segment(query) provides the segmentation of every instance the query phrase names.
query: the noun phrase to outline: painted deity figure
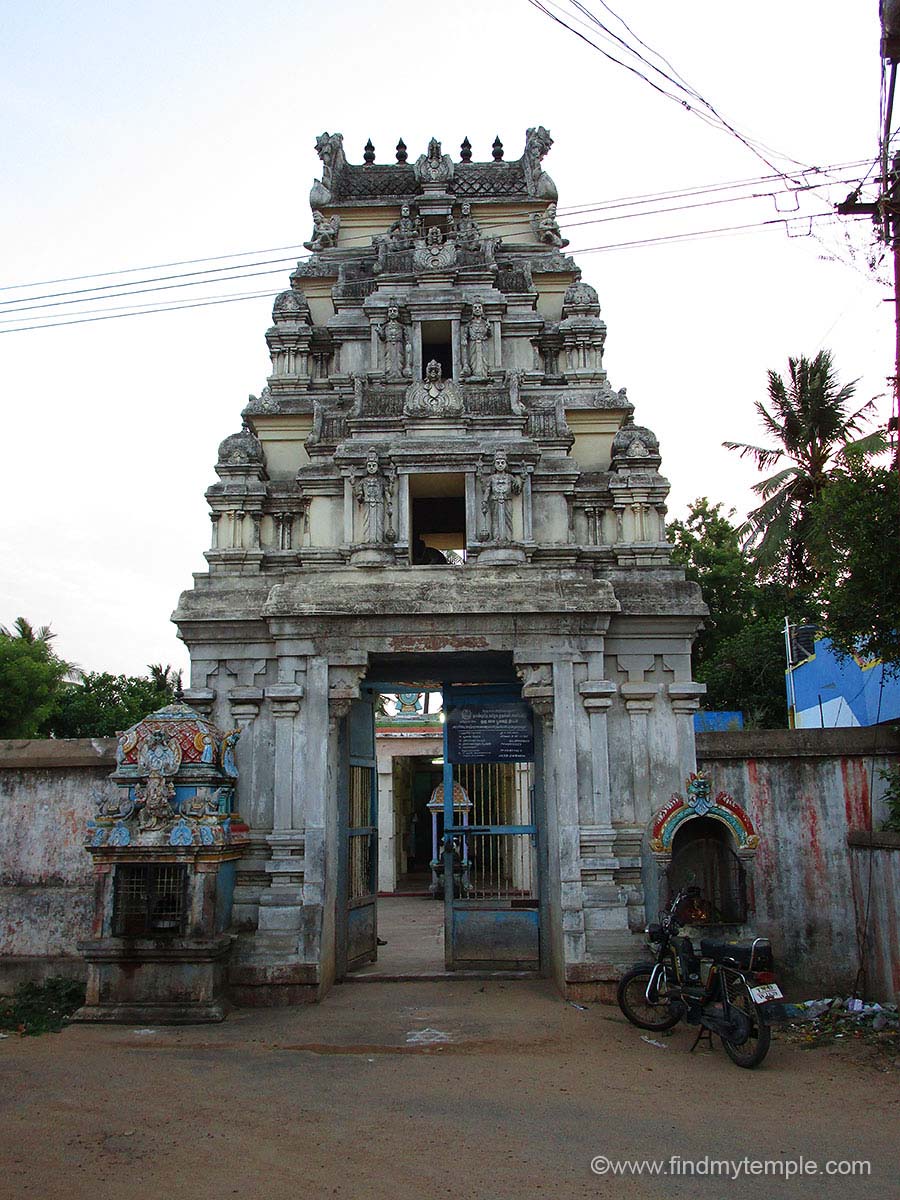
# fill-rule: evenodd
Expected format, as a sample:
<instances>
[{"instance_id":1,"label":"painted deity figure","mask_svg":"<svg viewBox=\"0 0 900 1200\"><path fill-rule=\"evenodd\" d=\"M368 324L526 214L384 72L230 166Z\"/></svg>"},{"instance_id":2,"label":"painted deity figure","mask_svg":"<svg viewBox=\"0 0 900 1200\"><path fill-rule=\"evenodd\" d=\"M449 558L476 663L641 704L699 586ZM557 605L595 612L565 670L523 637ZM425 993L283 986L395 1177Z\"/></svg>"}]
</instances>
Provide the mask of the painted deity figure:
<instances>
[{"instance_id":1,"label":"painted deity figure","mask_svg":"<svg viewBox=\"0 0 900 1200\"><path fill-rule=\"evenodd\" d=\"M152 730L148 740L141 748L138 758L139 768L148 774L155 772L164 776L174 775L181 763L181 751L177 741L169 739L164 731L160 729Z\"/></svg>"},{"instance_id":2,"label":"painted deity figure","mask_svg":"<svg viewBox=\"0 0 900 1200\"><path fill-rule=\"evenodd\" d=\"M485 487L482 503L482 514L489 521L481 540L491 540L498 543L505 543L512 540L513 528L512 499L522 491L522 481L510 472L505 451L499 450L494 455L492 472Z\"/></svg>"},{"instance_id":3,"label":"painted deity figure","mask_svg":"<svg viewBox=\"0 0 900 1200\"><path fill-rule=\"evenodd\" d=\"M387 321L378 329L379 336L384 345L385 367L385 377L389 379L401 379L410 377L409 356L409 341L407 331L400 319L399 307L395 304L390 304L387 311Z\"/></svg>"},{"instance_id":4,"label":"painted deity figure","mask_svg":"<svg viewBox=\"0 0 900 1200\"><path fill-rule=\"evenodd\" d=\"M162 827L173 818L174 813L170 802L175 793L174 786L160 771L154 768L150 772L146 783L136 785L135 790L136 799L142 804L138 820L141 831L152 831Z\"/></svg>"},{"instance_id":5,"label":"painted deity figure","mask_svg":"<svg viewBox=\"0 0 900 1200\"><path fill-rule=\"evenodd\" d=\"M562 237L557 218L557 207L555 203L549 203L542 218L536 214L532 214L532 227L538 240L547 245L557 248L563 248L569 244L569 240Z\"/></svg>"},{"instance_id":6,"label":"painted deity figure","mask_svg":"<svg viewBox=\"0 0 900 1200\"><path fill-rule=\"evenodd\" d=\"M372 447L367 454L365 473L355 486L354 493L363 510L363 530L365 542L377 544L395 540L391 524L393 510L392 499L393 481L389 471L381 471L377 450Z\"/></svg>"},{"instance_id":7,"label":"painted deity figure","mask_svg":"<svg viewBox=\"0 0 900 1200\"><path fill-rule=\"evenodd\" d=\"M241 735L241 729L234 729L226 734L221 743L220 758L220 764L224 773L232 778L237 778L238 771L235 759L235 750Z\"/></svg>"},{"instance_id":8,"label":"painted deity figure","mask_svg":"<svg viewBox=\"0 0 900 1200\"><path fill-rule=\"evenodd\" d=\"M331 218L326 218L320 210L316 209L313 212L313 232L309 241L303 243L305 248L314 252L336 246L340 225L340 217L337 213Z\"/></svg>"},{"instance_id":9,"label":"painted deity figure","mask_svg":"<svg viewBox=\"0 0 900 1200\"><path fill-rule=\"evenodd\" d=\"M208 730L202 729L195 734L194 741L194 745L197 750L201 752L201 762L204 764L213 764L215 760L215 745L213 737Z\"/></svg>"},{"instance_id":10,"label":"painted deity figure","mask_svg":"<svg viewBox=\"0 0 900 1200\"><path fill-rule=\"evenodd\" d=\"M464 400L460 387L451 379L443 380L441 364L434 359L427 364L424 380L411 384L406 393L404 411L405 415L422 416L461 416L464 410Z\"/></svg>"},{"instance_id":11,"label":"painted deity figure","mask_svg":"<svg viewBox=\"0 0 900 1200\"><path fill-rule=\"evenodd\" d=\"M478 301L472 304L472 317L468 324L466 332L467 360L467 375L473 379L482 379L488 377L488 363L486 351L487 343L493 334L490 322L485 318L483 305Z\"/></svg>"}]
</instances>

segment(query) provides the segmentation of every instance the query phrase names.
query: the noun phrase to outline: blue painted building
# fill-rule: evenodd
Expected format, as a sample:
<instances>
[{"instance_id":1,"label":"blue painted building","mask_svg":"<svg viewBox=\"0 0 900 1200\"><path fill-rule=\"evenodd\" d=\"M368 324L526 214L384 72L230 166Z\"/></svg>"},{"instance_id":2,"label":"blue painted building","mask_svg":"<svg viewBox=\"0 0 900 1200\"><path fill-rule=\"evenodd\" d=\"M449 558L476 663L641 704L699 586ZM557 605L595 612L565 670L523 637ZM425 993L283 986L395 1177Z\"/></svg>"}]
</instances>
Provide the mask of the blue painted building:
<instances>
[{"instance_id":1,"label":"blue painted building","mask_svg":"<svg viewBox=\"0 0 900 1200\"><path fill-rule=\"evenodd\" d=\"M786 670L787 701L791 725L796 728L832 728L880 724L900 718L900 677L885 670L880 659L862 660L855 657L839 658L828 638L819 636L814 638L810 655Z\"/></svg>"}]
</instances>

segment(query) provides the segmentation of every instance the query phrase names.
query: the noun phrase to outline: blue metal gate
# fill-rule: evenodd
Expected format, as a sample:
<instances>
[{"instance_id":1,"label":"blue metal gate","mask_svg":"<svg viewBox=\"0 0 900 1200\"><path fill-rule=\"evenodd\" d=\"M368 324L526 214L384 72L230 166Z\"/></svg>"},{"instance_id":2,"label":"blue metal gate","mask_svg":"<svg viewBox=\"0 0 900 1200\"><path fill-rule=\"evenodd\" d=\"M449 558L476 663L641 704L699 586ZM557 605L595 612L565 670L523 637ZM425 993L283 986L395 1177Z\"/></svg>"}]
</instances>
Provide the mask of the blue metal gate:
<instances>
[{"instance_id":1,"label":"blue metal gate","mask_svg":"<svg viewBox=\"0 0 900 1200\"><path fill-rule=\"evenodd\" d=\"M445 962L447 968L539 969L540 961L540 933L538 832L534 817L534 742L533 713L516 692L504 687L444 686L443 849L445 920Z\"/></svg>"}]
</instances>

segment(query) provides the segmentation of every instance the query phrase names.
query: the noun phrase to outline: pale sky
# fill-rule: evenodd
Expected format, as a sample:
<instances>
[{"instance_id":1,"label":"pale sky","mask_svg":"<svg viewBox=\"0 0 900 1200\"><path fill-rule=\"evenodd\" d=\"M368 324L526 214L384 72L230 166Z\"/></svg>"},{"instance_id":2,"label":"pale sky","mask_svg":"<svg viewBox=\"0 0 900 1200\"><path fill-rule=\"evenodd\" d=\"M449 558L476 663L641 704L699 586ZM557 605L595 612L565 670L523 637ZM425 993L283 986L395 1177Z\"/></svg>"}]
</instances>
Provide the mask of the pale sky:
<instances>
[{"instance_id":1,"label":"pale sky","mask_svg":"<svg viewBox=\"0 0 900 1200\"><path fill-rule=\"evenodd\" d=\"M286 246L298 249L244 256L235 263L301 255L311 228L308 188L321 171L313 143L322 130L343 132L347 158L357 163L370 136L379 161L391 161L401 135L413 161L433 134L455 158L464 135L482 161L499 133L509 160L520 157L527 126L545 124L556 141L543 165L558 185L561 209L772 174L745 146L675 105L520 0L441 5L421 0L341 3L132 0L126 4L42 0L40 4L6 6L0 43L0 94L3 98L2 286ZM87 669L143 674L148 662L187 664L169 616L194 571L203 571L210 526L203 491L213 480L217 444L240 426L240 409L265 384L271 297L288 285L290 261L257 278L150 293L148 303L268 290L267 298L0 335L5 460L0 487L0 624L22 615L56 630L58 653ZM752 404L765 396L767 367L786 370L787 357L831 348L844 380L859 378L859 402L886 391L893 353L891 291L860 267L831 260L847 231L864 250L865 226L840 223L777 225L705 240L578 254L589 247L779 218L774 198L748 200L565 229L585 278L598 289L608 332L605 362L613 387L627 386L638 420L659 434L673 517L701 494L746 513L757 474L720 443L760 437ZM714 0L610 0L611 5L739 130L807 165L825 167L875 158L878 146L880 68L876 1L764 0L745 6ZM84 281L0 293L0 331L37 316L50 322L135 301L108 299L16 313L35 296L110 282ZM834 187L779 196L778 208L825 214L866 173L866 167L833 172ZM572 223L636 211L631 207L567 218ZM117 278L129 280L195 270L183 266Z\"/></svg>"}]
</instances>

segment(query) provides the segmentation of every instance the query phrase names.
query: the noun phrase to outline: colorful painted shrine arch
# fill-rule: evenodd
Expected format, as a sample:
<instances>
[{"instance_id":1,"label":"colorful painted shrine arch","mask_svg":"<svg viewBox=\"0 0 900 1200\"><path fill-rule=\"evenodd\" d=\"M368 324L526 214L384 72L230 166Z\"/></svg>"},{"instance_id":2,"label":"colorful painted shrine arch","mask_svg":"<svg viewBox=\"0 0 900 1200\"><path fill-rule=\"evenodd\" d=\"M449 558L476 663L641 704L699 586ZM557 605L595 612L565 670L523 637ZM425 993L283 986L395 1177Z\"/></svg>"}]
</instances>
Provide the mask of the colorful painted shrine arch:
<instances>
[{"instance_id":1,"label":"colorful painted shrine arch","mask_svg":"<svg viewBox=\"0 0 900 1200\"><path fill-rule=\"evenodd\" d=\"M760 841L749 815L728 793L721 791L712 800L710 780L701 772L690 774L687 782L686 795L673 794L669 802L655 814L651 827L651 849L655 855L670 857L676 832L686 822L698 817L709 817L722 823L729 829L739 854L755 854Z\"/></svg>"}]
</instances>

